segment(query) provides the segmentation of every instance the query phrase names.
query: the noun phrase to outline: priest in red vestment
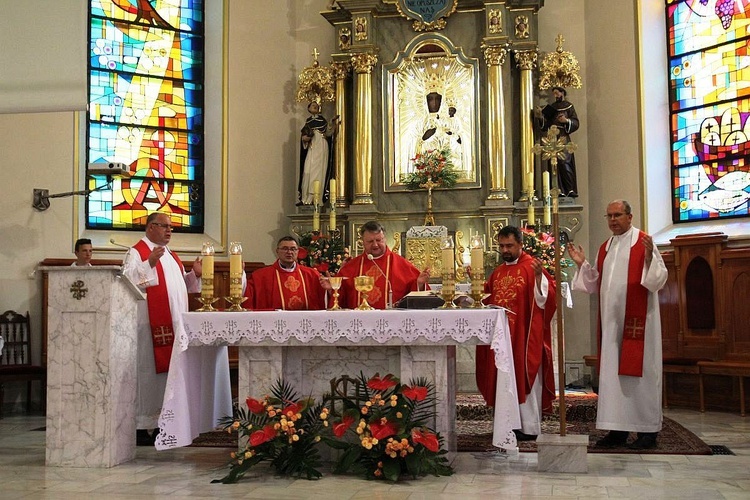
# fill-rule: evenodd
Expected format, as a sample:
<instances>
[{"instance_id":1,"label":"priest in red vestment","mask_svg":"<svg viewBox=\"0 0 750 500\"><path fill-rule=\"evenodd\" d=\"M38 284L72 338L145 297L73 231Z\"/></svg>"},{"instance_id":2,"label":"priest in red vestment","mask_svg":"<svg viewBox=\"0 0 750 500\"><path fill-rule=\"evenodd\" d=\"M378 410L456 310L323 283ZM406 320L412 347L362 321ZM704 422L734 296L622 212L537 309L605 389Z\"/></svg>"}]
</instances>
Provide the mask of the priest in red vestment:
<instances>
[{"instance_id":1,"label":"priest in red vestment","mask_svg":"<svg viewBox=\"0 0 750 500\"><path fill-rule=\"evenodd\" d=\"M555 281L538 260L522 251L522 232L514 226L505 226L497 233L498 246L504 263L496 268L485 285L485 293L489 293L488 302L509 309L508 315L521 423L521 429L515 431L518 440L533 440L541 431L542 412L550 411L555 394L550 322L556 310L555 291ZM495 406L497 372L494 353L489 346L476 346L476 372L477 384L488 406Z\"/></svg>"},{"instance_id":2,"label":"priest in red vestment","mask_svg":"<svg viewBox=\"0 0 750 500\"><path fill-rule=\"evenodd\" d=\"M140 301L138 308L138 344L137 353L138 361L136 427L139 431L138 438L140 444L151 444L156 435L150 435L148 431L157 427L167 381L167 374L178 324L181 320L181 312L188 312L188 292L200 292L201 261L197 258L193 263L191 271L187 274L180 258L168 248L172 233L172 227L169 214L154 212L149 215L146 222L145 236L137 244L130 248L123 262L123 273L146 294L146 301Z\"/></svg>"},{"instance_id":3,"label":"priest in red vestment","mask_svg":"<svg viewBox=\"0 0 750 500\"><path fill-rule=\"evenodd\" d=\"M406 259L394 253L387 247L385 229L381 224L375 221L369 221L360 228L360 234L363 244L363 253L347 262L339 271L337 275L345 278L342 283L339 301L342 307L349 308L355 308L361 303L361 295L354 287L354 278L363 275L373 276L374 280L373 290L367 294L368 304L377 309L385 309L388 304L392 305L411 291L415 291L426 288L430 272L426 269L421 271Z\"/></svg>"},{"instance_id":4,"label":"priest in red vestment","mask_svg":"<svg viewBox=\"0 0 750 500\"><path fill-rule=\"evenodd\" d=\"M291 236L285 236L278 241L276 248L277 260L271 265L253 272L248 279L245 295L248 299L242 306L252 310L318 310L325 309L325 297L326 291L321 284L321 275L315 269L297 264L297 258L299 247L297 240Z\"/></svg>"}]
</instances>

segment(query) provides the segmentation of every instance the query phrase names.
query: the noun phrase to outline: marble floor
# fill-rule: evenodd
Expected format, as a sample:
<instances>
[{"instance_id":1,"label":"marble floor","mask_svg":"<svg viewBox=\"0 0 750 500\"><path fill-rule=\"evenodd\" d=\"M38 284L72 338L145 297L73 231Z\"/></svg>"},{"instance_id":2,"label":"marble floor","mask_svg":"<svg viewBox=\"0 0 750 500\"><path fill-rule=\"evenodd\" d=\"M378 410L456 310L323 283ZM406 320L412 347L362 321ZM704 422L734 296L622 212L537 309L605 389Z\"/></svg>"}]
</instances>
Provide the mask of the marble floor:
<instances>
[{"instance_id":1,"label":"marble floor","mask_svg":"<svg viewBox=\"0 0 750 500\"><path fill-rule=\"evenodd\" d=\"M135 461L109 469L90 469L45 467L45 433L34 429L46 425L43 416L8 415L0 421L0 498L47 499L73 499L104 498L108 500L158 498L201 498L346 499L406 499L567 498L615 498L750 499L750 419L727 413L701 413L692 410L670 409L664 414L686 426L710 445L726 445L736 456L688 456L588 454L588 474L554 474L537 472L537 457L534 452L506 456L490 453L459 453L454 463L455 475L448 477L431 477L393 484L327 474L319 481L296 480L274 477L258 471L235 485L210 484L210 480L222 477L227 458L225 449L189 448L159 452L149 448L138 448Z\"/></svg>"}]
</instances>

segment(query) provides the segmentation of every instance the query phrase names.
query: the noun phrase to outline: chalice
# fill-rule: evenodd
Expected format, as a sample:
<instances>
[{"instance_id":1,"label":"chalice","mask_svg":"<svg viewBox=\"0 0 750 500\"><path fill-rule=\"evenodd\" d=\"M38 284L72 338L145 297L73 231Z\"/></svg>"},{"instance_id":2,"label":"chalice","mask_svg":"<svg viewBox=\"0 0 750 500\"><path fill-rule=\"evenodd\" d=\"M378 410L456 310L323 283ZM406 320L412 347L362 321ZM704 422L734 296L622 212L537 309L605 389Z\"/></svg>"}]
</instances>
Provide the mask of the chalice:
<instances>
[{"instance_id":1,"label":"chalice","mask_svg":"<svg viewBox=\"0 0 750 500\"><path fill-rule=\"evenodd\" d=\"M330 284L333 291L333 305L328 310L340 310L341 308L338 303L339 295L339 289L341 288L343 277L329 277L328 279Z\"/></svg>"},{"instance_id":2,"label":"chalice","mask_svg":"<svg viewBox=\"0 0 750 500\"><path fill-rule=\"evenodd\" d=\"M371 276L367 276L363 275L354 278L354 284L355 288L362 296L361 302L357 309L360 310L373 310L374 308L368 303L367 298L367 294L373 289L374 285L374 278Z\"/></svg>"}]
</instances>

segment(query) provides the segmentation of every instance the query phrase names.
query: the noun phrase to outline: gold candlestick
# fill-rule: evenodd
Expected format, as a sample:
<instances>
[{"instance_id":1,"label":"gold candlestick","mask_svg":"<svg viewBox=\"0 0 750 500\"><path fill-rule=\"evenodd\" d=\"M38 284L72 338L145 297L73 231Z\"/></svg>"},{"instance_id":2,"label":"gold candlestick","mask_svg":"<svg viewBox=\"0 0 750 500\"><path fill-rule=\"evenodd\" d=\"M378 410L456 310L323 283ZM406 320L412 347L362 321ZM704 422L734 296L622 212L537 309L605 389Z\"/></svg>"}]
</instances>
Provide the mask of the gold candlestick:
<instances>
[{"instance_id":1,"label":"gold candlestick","mask_svg":"<svg viewBox=\"0 0 750 500\"><path fill-rule=\"evenodd\" d=\"M241 242L231 242L229 247L230 259L230 277L229 286L230 296L225 298L231 305L226 311L244 311L240 304L246 300L242 295L242 275L243 271L242 250Z\"/></svg>"},{"instance_id":2,"label":"gold candlestick","mask_svg":"<svg viewBox=\"0 0 750 500\"><path fill-rule=\"evenodd\" d=\"M443 305L438 308L442 309L452 309L458 307L453 302L455 295L455 273L451 271L447 271L442 273L442 280L441 297L444 301Z\"/></svg>"},{"instance_id":3,"label":"gold candlestick","mask_svg":"<svg viewBox=\"0 0 750 500\"><path fill-rule=\"evenodd\" d=\"M473 300L472 308L483 308L486 306L481 302L484 294L484 273L483 269L475 270L472 269L471 276L471 284L470 295Z\"/></svg>"},{"instance_id":4,"label":"gold candlestick","mask_svg":"<svg viewBox=\"0 0 750 500\"><path fill-rule=\"evenodd\" d=\"M201 281L201 296L197 299L204 305L196 311L203 312L217 311L212 304L220 299L214 297L214 248L213 243L204 241L201 252L202 258L201 262L202 266Z\"/></svg>"}]
</instances>

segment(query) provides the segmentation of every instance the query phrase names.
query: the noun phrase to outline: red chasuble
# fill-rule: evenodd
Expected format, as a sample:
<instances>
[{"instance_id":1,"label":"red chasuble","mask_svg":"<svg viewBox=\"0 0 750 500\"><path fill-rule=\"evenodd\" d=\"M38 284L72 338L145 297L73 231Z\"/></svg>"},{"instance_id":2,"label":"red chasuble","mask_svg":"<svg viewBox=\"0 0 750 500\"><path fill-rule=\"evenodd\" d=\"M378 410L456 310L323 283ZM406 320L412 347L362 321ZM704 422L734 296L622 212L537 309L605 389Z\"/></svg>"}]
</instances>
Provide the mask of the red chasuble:
<instances>
[{"instance_id":1,"label":"red chasuble","mask_svg":"<svg viewBox=\"0 0 750 500\"><path fill-rule=\"evenodd\" d=\"M554 373L551 345L551 320L556 308L556 285L554 279L545 270L544 273L548 280L548 294L544 309L539 308L536 304L534 296L535 276L532 266L533 258L527 254L522 252L516 265L501 265L496 268L485 285L485 293L490 293L489 302L506 308L513 312L508 314L519 405L524 403L534 384L540 365L543 367L542 409L545 413L551 411L552 402L555 398ZM494 406L497 376L494 353L489 346L476 346L476 374L477 384L488 406Z\"/></svg>"},{"instance_id":2,"label":"red chasuble","mask_svg":"<svg viewBox=\"0 0 750 500\"><path fill-rule=\"evenodd\" d=\"M159 281L157 285L146 288L147 302L153 345L156 374L168 372L174 340L173 324L166 281L160 260L155 267ZM142 239L133 247L139 254L142 261L147 261L152 250ZM178 255L168 250L166 253L172 256L184 274L184 267Z\"/></svg>"},{"instance_id":3,"label":"red chasuble","mask_svg":"<svg viewBox=\"0 0 750 500\"><path fill-rule=\"evenodd\" d=\"M274 264L255 271L249 276L245 296L249 298L244 305L248 308L254 310L317 310L324 309L324 303L325 290L320 286L319 273L313 268L297 265L293 271L289 272L281 269L278 260Z\"/></svg>"},{"instance_id":4,"label":"red chasuble","mask_svg":"<svg viewBox=\"0 0 750 500\"><path fill-rule=\"evenodd\" d=\"M648 289L641 285L642 274L645 264L645 257L646 249L642 242L645 235L644 231L639 231L637 243L631 246L629 256L625 314L618 374L629 376L642 377L645 340L645 331L648 303ZM601 279L603 272L603 264L608 251L609 239L600 247L597 258L597 269L599 273L599 295L601 298ZM601 359L601 309L598 320L598 343L599 359Z\"/></svg>"},{"instance_id":5,"label":"red chasuble","mask_svg":"<svg viewBox=\"0 0 750 500\"><path fill-rule=\"evenodd\" d=\"M355 308L360 304L361 298L360 293L355 290L353 278L363 275L373 276L374 280L373 290L367 294L368 304L377 309L385 309L388 295L385 275L393 290L392 297L394 303L402 298L411 291L417 291L417 282L420 272L411 262L386 248L385 254L379 258L370 261L364 253L347 262L339 271L337 275L348 279L343 280L339 300L342 307L349 308Z\"/></svg>"}]
</instances>

